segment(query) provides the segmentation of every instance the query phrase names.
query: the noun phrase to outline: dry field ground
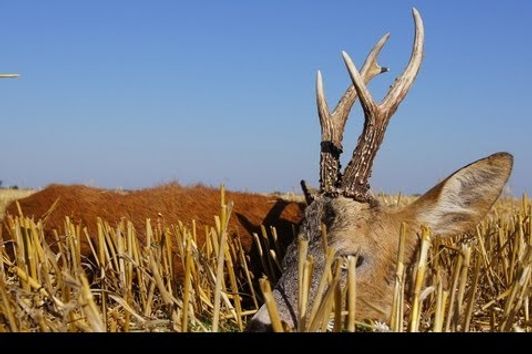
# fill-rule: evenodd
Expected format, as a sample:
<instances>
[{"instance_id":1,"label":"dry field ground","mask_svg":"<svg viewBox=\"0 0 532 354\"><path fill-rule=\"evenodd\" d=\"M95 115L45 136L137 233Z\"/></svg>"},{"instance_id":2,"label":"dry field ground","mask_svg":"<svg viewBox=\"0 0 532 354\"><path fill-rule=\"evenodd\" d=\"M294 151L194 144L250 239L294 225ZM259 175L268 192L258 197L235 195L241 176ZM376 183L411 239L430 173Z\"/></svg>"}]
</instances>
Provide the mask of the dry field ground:
<instances>
[{"instance_id":1,"label":"dry field ground","mask_svg":"<svg viewBox=\"0 0 532 354\"><path fill-rule=\"evenodd\" d=\"M3 217L6 206L13 201L17 199L23 198L32 194L36 191L33 190L25 189L0 189L0 219Z\"/></svg>"},{"instance_id":2,"label":"dry field ground","mask_svg":"<svg viewBox=\"0 0 532 354\"><path fill-rule=\"evenodd\" d=\"M125 219L120 225L109 225L103 220L99 221L98 233L92 243L85 231L65 219L64 229L57 232L54 243L46 243L40 221L19 216L5 220L9 231L0 240L0 331L241 331L261 303L271 295L269 281L259 280L261 275L250 271L250 261L238 239L224 232L232 209L221 200L219 215L213 215L212 227L202 230L185 227L183 223L162 227L153 221L146 224L147 241L141 243L132 224ZM503 197L472 234L445 240L431 239L429 232L424 236L420 248L427 252L426 257L418 257L413 266L405 268L398 259L392 318L387 324L355 318L346 299L345 290L331 285L318 300L320 305L302 329L309 331L532 331L532 321L530 317L532 288L532 202L527 197L517 198ZM264 273L273 283L278 275L278 237L273 230L264 228L262 234L256 237ZM0 190L0 216L9 201L29 195L31 191ZM403 205L414 197L395 195L381 195L380 200L389 205ZM80 252L81 242L90 242L91 257L84 257ZM183 276L173 274L171 263L176 261L182 264ZM325 281L335 285L334 276Z\"/></svg>"}]
</instances>

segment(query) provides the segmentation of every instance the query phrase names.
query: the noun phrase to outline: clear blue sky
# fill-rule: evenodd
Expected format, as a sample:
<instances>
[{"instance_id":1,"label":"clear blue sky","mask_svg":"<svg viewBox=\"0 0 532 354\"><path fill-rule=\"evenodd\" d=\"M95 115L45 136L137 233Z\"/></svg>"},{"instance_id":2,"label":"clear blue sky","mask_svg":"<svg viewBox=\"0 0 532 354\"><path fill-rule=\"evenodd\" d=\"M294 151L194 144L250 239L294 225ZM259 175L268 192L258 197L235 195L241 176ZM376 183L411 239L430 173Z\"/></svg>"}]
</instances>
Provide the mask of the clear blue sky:
<instances>
[{"instance_id":1,"label":"clear blue sky","mask_svg":"<svg viewBox=\"0 0 532 354\"><path fill-rule=\"evenodd\" d=\"M369 85L375 96L380 97L409 59L413 35L412 6L419 8L426 27L425 59L414 87L393 118L375 164L372 185L376 191L413 193L422 192L464 164L498 151L509 151L515 155L515 168L509 185L514 195L532 191L532 45L532 1L310 1L306 0L230 1L77 1L57 0L37 1L13 0L0 3L0 72L22 73L20 80L0 80L0 179L7 185L41 187L53 182L84 183L107 187L138 188L174 180L189 183L226 184L229 188L256 191L299 191L299 180L303 178L317 185L320 130L316 112L314 86L316 70L322 69L328 99L332 107L350 81L341 58L341 50L347 50L359 66L376 40L388 30L392 35L379 61L392 69ZM345 136L344 165L352 150L363 120L359 107L352 113Z\"/></svg>"}]
</instances>

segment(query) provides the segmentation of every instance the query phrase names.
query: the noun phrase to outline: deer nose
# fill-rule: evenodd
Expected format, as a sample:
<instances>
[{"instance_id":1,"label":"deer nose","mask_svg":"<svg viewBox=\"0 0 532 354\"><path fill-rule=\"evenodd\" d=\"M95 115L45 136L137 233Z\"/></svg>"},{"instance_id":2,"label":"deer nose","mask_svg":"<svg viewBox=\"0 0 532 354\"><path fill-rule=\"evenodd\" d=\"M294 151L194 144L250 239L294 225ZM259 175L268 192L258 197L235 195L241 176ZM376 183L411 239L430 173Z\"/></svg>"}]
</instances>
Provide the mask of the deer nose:
<instances>
[{"instance_id":1,"label":"deer nose","mask_svg":"<svg viewBox=\"0 0 532 354\"><path fill-rule=\"evenodd\" d=\"M264 304L255 314L249 322L246 328L246 332L272 332L273 328L271 322L268 311Z\"/></svg>"},{"instance_id":2,"label":"deer nose","mask_svg":"<svg viewBox=\"0 0 532 354\"><path fill-rule=\"evenodd\" d=\"M260 320L256 319L252 319L247 325L245 331L248 332L273 332L273 329L271 323L265 323Z\"/></svg>"}]
</instances>

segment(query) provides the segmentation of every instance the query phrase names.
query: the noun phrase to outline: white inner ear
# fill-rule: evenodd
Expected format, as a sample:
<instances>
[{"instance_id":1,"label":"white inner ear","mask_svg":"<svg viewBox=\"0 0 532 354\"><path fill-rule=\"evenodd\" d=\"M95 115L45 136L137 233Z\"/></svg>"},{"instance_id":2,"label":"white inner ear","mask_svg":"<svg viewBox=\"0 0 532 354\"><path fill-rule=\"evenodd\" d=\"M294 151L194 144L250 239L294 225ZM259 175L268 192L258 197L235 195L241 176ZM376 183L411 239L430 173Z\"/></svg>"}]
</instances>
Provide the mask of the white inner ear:
<instances>
[{"instance_id":1,"label":"white inner ear","mask_svg":"<svg viewBox=\"0 0 532 354\"><path fill-rule=\"evenodd\" d=\"M503 168L480 162L461 169L441 184L441 190L436 200L430 200L418 214L418 221L432 228L434 233L444 235L454 234L462 232L470 225L479 221L485 214L499 195L507 176Z\"/></svg>"},{"instance_id":2,"label":"white inner ear","mask_svg":"<svg viewBox=\"0 0 532 354\"><path fill-rule=\"evenodd\" d=\"M477 208L479 203L482 204L493 198L497 198L500 191L496 186L502 182L498 174L487 169L480 169L466 168L453 175L445 184L442 189L439 200L440 208L450 213L478 214L481 212Z\"/></svg>"},{"instance_id":3,"label":"white inner ear","mask_svg":"<svg viewBox=\"0 0 532 354\"><path fill-rule=\"evenodd\" d=\"M474 218L476 215L474 208L467 207L464 199L463 186L469 184L467 182L468 178L467 174L463 175L459 173L451 178L446 182L438 199L435 203L422 211L418 216L419 221L432 229L439 234L451 234L460 231L457 222L465 219Z\"/></svg>"}]
</instances>

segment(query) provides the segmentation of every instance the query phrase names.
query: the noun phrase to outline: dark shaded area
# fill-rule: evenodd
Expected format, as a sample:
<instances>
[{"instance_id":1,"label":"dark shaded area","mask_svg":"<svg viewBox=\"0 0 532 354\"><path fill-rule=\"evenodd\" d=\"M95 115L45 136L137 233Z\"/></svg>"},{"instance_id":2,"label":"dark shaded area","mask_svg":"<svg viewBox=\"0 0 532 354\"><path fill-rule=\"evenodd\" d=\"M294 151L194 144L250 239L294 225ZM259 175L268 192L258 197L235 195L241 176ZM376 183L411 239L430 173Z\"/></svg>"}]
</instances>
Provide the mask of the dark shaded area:
<instances>
[{"instance_id":1,"label":"dark shaded area","mask_svg":"<svg viewBox=\"0 0 532 354\"><path fill-rule=\"evenodd\" d=\"M288 246L297 235L298 226L303 216L306 205L302 203L287 202L286 200L278 199L265 216L261 223L253 223L245 214L239 213L235 214L240 224L246 229L247 233L251 235L257 234L263 252L268 252L269 248L275 251L279 264L281 264ZM255 237L248 253L250 267L250 271L254 274L253 285L257 293L260 297L261 292L258 280L263 276L268 274L273 286L281 275L281 271L277 265L268 257L261 258L258 244ZM275 227L277 234L277 242L275 242L271 227ZM299 215L298 219L290 218L286 218L285 215ZM243 304L245 306L252 304L244 299ZM262 232L261 225L265 226L266 235ZM247 293L250 289L242 289Z\"/></svg>"},{"instance_id":2,"label":"dark shaded area","mask_svg":"<svg viewBox=\"0 0 532 354\"><path fill-rule=\"evenodd\" d=\"M253 222L243 213L236 213L237 220L246 230L249 235L257 234L262 244L263 252L268 246L276 252L279 262L281 262L284 256L286 248L293 240L299 224L303 215L305 204L290 202L278 198L275 203L270 209L261 222L257 224ZM264 267L261 261L258 246L254 238L249 252L251 269L254 274L259 275L268 272ZM276 279L280 274L280 270L272 263L270 273L272 269ZM278 237L276 246L270 227L275 227ZM267 239L265 239L261 229L261 225L266 226ZM294 218L290 216L299 214L299 218Z\"/></svg>"}]
</instances>

